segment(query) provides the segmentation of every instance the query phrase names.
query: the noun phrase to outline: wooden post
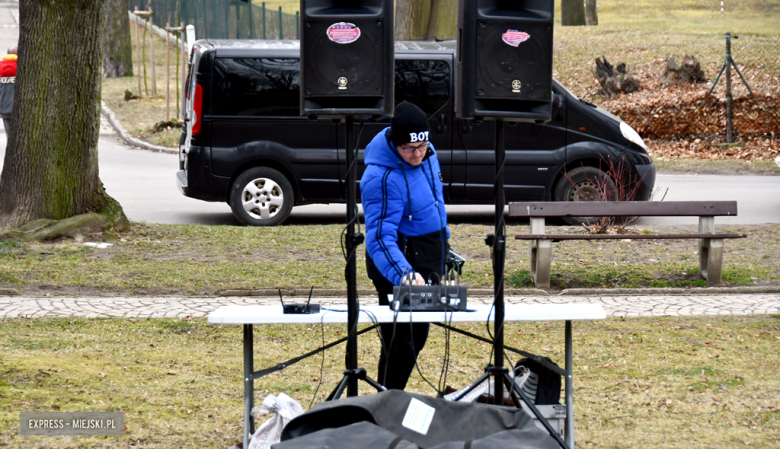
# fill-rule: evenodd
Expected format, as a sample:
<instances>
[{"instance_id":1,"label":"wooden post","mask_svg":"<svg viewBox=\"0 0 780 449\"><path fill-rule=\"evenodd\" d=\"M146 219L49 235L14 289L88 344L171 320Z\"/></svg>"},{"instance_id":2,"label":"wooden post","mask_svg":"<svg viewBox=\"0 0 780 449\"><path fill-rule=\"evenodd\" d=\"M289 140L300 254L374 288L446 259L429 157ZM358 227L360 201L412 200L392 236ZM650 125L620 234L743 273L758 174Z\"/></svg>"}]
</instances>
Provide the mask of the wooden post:
<instances>
[{"instance_id":1,"label":"wooden post","mask_svg":"<svg viewBox=\"0 0 780 449\"><path fill-rule=\"evenodd\" d=\"M169 22L166 22L166 37L165 41L166 45L166 113L164 121L170 120L170 39Z\"/></svg>"},{"instance_id":2,"label":"wooden post","mask_svg":"<svg viewBox=\"0 0 780 449\"><path fill-rule=\"evenodd\" d=\"M146 86L145 53L141 50L141 46L139 43L139 36L138 27L140 18L138 17L143 16L144 18L144 24L143 26L146 30L146 17L151 16L151 10L147 11L143 11L135 10L134 13L136 17L136 43L138 51L139 59L138 63L143 64L144 82L144 86ZM139 75L139 90L138 95L141 96L141 86L140 73ZM153 49L152 51L152 61L154 60ZM154 95L155 88L153 83L153 93ZM154 69L152 66L152 73L154 74ZM154 84L154 76L153 77L153 82Z\"/></svg>"},{"instance_id":3,"label":"wooden post","mask_svg":"<svg viewBox=\"0 0 780 449\"><path fill-rule=\"evenodd\" d=\"M139 35L139 27L138 29L139 21L139 16L137 15L138 11L135 11L136 16L135 17L135 28L137 55L137 63L139 67L142 63L141 60L142 56ZM142 91L141 78L141 70L136 70L136 74L138 81L138 91L137 95L140 96Z\"/></svg>"},{"instance_id":4,"label":"wooden post","mask_svg":"<svg viewBox=\"0 0 780 449\"><path fill-rule=\"evenodd\" d=\"M176 86L175 88L177 96L176 101L176 119L178 120L180 113L179 105L180 101L179 80L179 60L182 55L182 51L179 45L179 40L180 34L184 32L183 22L180 27L170 27L166 22L166 30L168 38L166 40L166 46L167 52L169 52L170 38L170 33L176 33L176 54L177 58L176 65ZM166 103L166 121L171 119L169 110L170 94L170 77L169 68L170 62L168 61L166 65L167 69L167 74L166 78L167 82Z\"/></svg>"},{"instance_id":5,"label":"wooden post","mask_svg":"<svg viewBox=\"0 0 780 449\"><path fill-rule=\"evenodd\" d=\"M188 61L189 55L187 51L188 44L183 37L182 40L184 49L181 49L178 51L183 52L182 59L181 82L181 100L178 102L180 107L184 101L186 90L186 86ZM186 32L183 21L180 24L182 36L186 36ZM180 113L183 114L183 109Z\"/></svg>"},{"instance_id":6,"label":"wooden post","mask_svg":"<svg viewBox=\"0 0 780 449\"><path fill-rule=\"evenodd\" d=\"M150 6L148 12L149 12L147 25L149 30L150 38L151 71L152 85L152 95L155 96L157 95L156 82L155 58L154 49L154 45L153 38L154 34L152 29L152 25L151 21L153 16L153 12Z\"/></svg>"}]
</instances>

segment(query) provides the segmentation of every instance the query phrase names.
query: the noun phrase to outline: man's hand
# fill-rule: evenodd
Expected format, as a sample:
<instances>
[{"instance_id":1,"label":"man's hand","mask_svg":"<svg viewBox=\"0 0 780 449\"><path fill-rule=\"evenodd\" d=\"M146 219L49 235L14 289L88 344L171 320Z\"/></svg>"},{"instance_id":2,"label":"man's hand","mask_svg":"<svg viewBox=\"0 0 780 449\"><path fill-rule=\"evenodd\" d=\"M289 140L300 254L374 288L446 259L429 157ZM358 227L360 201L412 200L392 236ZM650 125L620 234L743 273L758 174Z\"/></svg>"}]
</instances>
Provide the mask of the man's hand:
<instances>
[{"instance_id":1,"label":"man's hand","mask_svg":"<svg viewBox=\"0 0 780 449\"><path fill-rule=\"evenodd\" d=\"M402 279L402 285L409 285L411 279L411 284L414 285L425 285L425 282L421 274L417 273L411 273Z\"/></svg>"}]
</instances>

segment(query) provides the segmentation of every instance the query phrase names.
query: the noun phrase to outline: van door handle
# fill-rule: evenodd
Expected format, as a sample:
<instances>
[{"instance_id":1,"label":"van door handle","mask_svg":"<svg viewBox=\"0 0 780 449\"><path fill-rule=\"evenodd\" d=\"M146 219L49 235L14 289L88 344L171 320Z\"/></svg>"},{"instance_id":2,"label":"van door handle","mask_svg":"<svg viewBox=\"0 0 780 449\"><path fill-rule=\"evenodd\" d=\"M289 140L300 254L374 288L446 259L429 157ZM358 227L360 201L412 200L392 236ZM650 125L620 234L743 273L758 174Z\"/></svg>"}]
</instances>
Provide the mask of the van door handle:
<instances>
[{"instance_id":1,"label":"van door handle","mask_svg":"<svg viewBox=\"0 0 780 449\"><path fill-rule=\"evenodd\" d=\"M437 119L437 133L440 134L445 134L447 131L447 115L445 114L440 114Z\"/></svg>"}]
</instances>

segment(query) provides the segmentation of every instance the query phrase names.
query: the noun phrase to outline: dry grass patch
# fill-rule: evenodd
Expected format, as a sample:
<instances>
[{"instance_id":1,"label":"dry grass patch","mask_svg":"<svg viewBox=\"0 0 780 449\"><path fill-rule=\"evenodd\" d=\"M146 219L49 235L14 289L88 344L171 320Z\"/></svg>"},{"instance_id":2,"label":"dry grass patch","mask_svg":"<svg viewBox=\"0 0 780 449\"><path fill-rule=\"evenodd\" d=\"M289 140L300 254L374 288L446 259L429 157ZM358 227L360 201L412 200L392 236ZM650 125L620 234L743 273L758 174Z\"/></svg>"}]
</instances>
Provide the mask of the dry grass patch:
<instances>
[{"instance_id":1,"label":"dry grass patch","mask_svg":"<svg viewBox=\"0 0 780 449\"><path fill-rule=\"evenodd\" d=\"M243 405L241 327L208 325L203 319L68 319L0 319L0 447L71 448L135 447L167 449L175 447L223 449L240 440ZM575 401L578 445L585 447L704 448L775 447L780 439L780 357L776 349L780 341L780 316L755 317L619 319L574 324ZM57 437L19 437L19 411L124 411L127 433L118 437L61 436ZM324 370L320 375L321 358L317 356L255 382L258 399L266 394L285 392L308 408L321 377L323 382L314 402L322 400L341 378L343 351L343 345L325 353ZM274 365L321 343L323 330L327 342L344 336L345 326L296 325L292 326L255 326L256 369ZM506 323L507 345L529 350L563 364L563 323ZM454 334L451 341L451 362L447 384L459 387L477 378L488 360L489 346ZM444 353L443 331L434 326L419 362L421 372L437 385ZM360 362L375 377L380 344L373 331L360 338ZM434 392L415 372L408 386L411 391L433 396ZM486 336L484 323L457 326Z\"/></svg>"},{"instance_id":2,"label":"dry grass patch","mask_svg":"<svg viewBox=\"0 0 780 449\"><path fill-rule=\"evenodd\" d=\"M295 288L345 288L344 263L339 244L341 225L293 225L264 228L232 226L135 224L130 232L108 237L114 246L103 249L88 247L73 240L45 243L0 241L0 287L11 287L33 296L46 294L73 295L214 294L226 289ZM567 241L554 244L553 269L553 289L580 287L634 287L699 286L707 284L699 274L696 242L685 240L643 241ZM723 272L726 285L778 285L780 280L780 225L754 225L750 226L718 226L718 231L747 233L749 238L726 241ZM462 281L471 288L492 288L493 279L489 248L484 245L483 236L494 231L490 225L452 224L450 243L457 252L467 258ZM512 239L515 234L528 234L528 227L510 219L506 271L507 288L530 287L528 244ZM357 276L359 288L374 289L365 272L364 251L358 250ZM646 233L693 232L694 226L648 228L639 226L634 232ZM584 232L581 228L560 227L562 233ZM84 239L100 239L99 234Z\"/></svg>"}]
</instances>

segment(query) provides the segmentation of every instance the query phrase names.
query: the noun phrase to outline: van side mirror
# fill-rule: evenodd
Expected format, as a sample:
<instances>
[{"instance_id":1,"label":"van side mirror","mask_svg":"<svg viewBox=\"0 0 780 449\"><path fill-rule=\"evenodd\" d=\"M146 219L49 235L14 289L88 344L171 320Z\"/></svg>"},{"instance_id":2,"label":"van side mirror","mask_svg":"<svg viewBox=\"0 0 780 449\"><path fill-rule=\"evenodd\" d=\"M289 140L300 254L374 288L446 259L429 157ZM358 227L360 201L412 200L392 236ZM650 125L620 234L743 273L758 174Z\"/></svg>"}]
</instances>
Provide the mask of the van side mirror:
<instances>
[{"instance_id":1,"label":"van side mirror","mask_svg":"<svg viewBox=\"0 0 780 449\"><path fill-rule=\"evenodd\" d=\"M563 120L565 103L562 95L553 94L552 107L552 118L557 121Z\"/></svg>"}]
</instances>

